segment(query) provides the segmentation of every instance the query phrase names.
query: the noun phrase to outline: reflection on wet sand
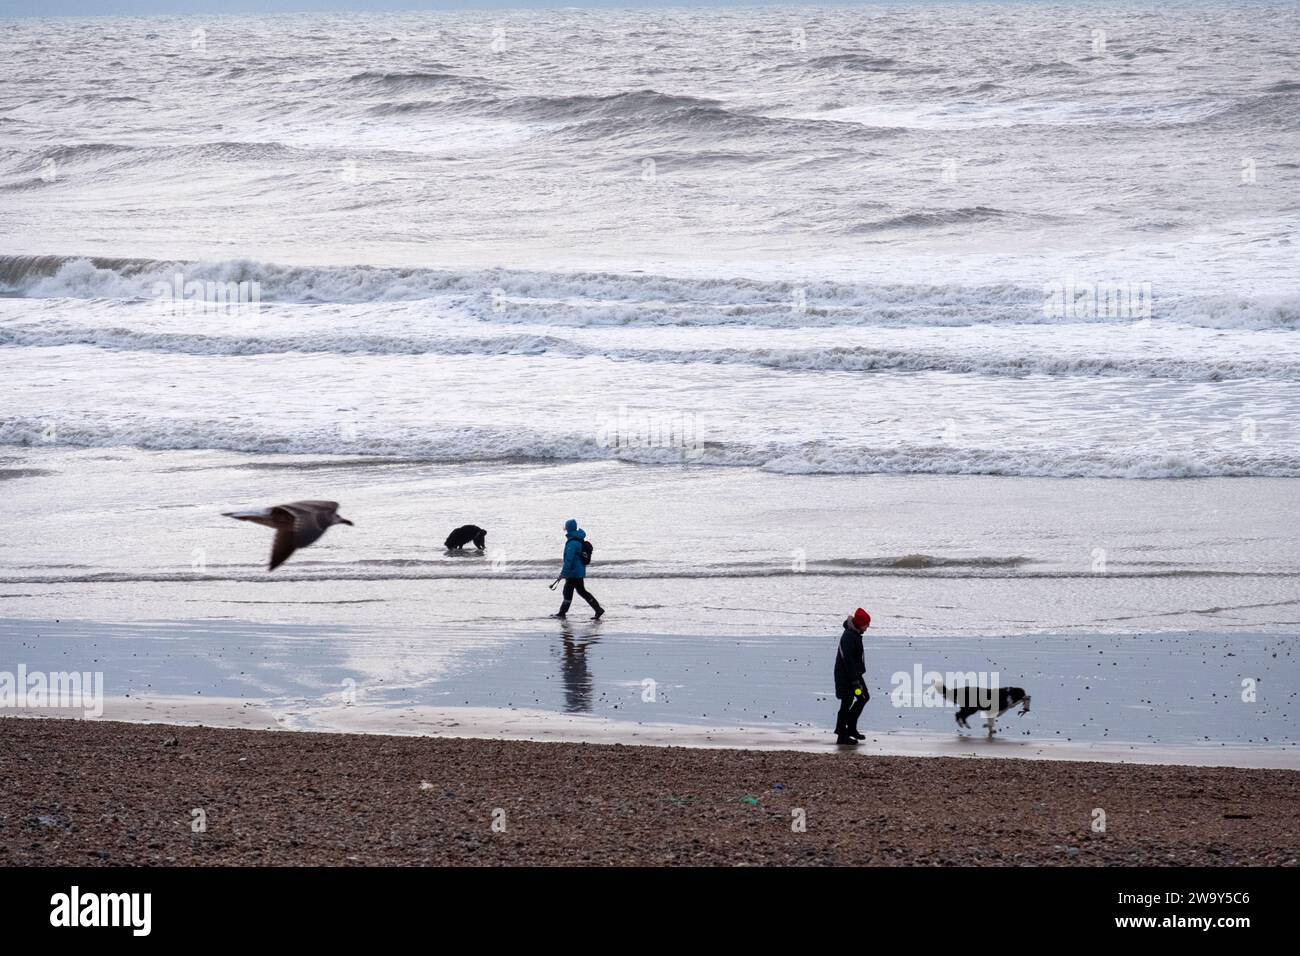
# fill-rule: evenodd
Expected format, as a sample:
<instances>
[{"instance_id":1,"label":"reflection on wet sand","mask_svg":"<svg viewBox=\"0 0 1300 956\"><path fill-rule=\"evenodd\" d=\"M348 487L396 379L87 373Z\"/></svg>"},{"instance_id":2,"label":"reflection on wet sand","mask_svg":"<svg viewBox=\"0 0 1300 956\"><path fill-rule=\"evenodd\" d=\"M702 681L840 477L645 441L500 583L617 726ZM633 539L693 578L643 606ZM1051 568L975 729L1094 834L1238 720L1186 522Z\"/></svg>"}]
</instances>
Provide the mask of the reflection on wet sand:
<instances>
[{"instance_id":1,"label":"reflection on wet sand","mask_svg":"<svg viewBox=\"0 0 1300 956\"><path fill-rule=\"evenodd\" d=\"M568 713L590 713L592 709L594 679L588 667L587 650L592 646L599 643L598 625L582 628L580 633L568 619L560 621L563 650L561 662L561 674L564 687L564 711Z\"/></svg>"}]
</instances>

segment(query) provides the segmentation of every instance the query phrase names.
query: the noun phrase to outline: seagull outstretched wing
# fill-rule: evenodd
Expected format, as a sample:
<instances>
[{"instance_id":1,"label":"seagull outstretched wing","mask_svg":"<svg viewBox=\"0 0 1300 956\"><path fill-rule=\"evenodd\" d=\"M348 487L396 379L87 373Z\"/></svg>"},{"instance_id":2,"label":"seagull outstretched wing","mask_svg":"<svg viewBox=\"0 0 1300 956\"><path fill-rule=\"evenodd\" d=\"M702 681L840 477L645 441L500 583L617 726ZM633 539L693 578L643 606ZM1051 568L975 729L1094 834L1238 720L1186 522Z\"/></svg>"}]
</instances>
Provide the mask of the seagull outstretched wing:
<instances>
[{"instance_id":1,"label":"seagull outstretched wing","mask_svg":"<svg viewBox=\"0 0 1300 956\"><path fill-rule=\"evenodd\" d=\"M225 516L269 526L276 530L268 570L273 571L287 560L297 548L304 547L317 541L329 527L341 520L337 516L338 502L323 500L305 500L262 509L225 513Z\"/></svg>"}]
</instances>

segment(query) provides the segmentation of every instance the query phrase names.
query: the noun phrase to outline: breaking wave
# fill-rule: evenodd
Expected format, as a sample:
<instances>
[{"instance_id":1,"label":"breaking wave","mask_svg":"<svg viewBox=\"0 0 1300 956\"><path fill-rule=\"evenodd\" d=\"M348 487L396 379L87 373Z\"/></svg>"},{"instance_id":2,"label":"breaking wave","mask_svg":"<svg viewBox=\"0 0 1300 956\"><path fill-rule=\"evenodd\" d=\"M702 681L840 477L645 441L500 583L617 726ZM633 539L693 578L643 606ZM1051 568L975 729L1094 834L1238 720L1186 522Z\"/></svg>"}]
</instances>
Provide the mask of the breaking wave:
<instances>
[{"instance_id":1,"label":"breaking wave","mask_svg":"<svg viewBox=\"0 0 1300 956\"><path fill-rule=\"evenodd\" d=\"M1005 353L850 346L795 348L640 348L587 345L556 335L511 332L493 335L447 335L413 331L396 334L313 330L278 335L272 331L213 333L156 331L107 326L78 326L51 321L0 326L0 346L27 347L87 346L111 350L222 356L251 356L290 353L368 355L551 355L575 358L598 357L620 362L737 365L788 371L887 372L934 372L1011 377L1036 375L1093 377L1112 376L1192 382L1211 382L1248 378L1300 382L1300 361L1262 361L1255 359L1189 359L1143 354L1124 356Z\"/></svg>"},{"instance_id":2,"label":"breaking wave","mask_svg":"<svg viewBox=\"0 0 1300 956\"><path fill-rule=\"evenodd\" d=\"M1300 477L1300 456L1230 441L1210 446L1199 444L1183 449L1155 449L1138 445L1110 450L1093 449L1070 452L1054 447L971 448L931 442L890 443L887 447L816 442L790 443L703 442L638 446L604 441L596 434L550 433L525 430L508 431L468 426L399 428L349 435L336 427L303 425L254 419L214 420L162 418L124 422L80 416L64 421L16 416L0 422L0 444L25 446L130 447L152 450L220 450L261 454L340 455L448 463L515 463L613 460L653 465L749 467L782 474L819 475L889 474L989 475L1076 478Z\"/></svg>"},{"instance_id":3,"label":"breaking wave","mask_svg":"<svg viewBox=\"0 0 1300 956\"><path fill-rule=\"evenodd\" d=\"M0 255L0 294L13 297L141 300L155 296L160 285L171 286L179 272L186 282L258 283L261 302L318 303L375 303L439 299L478 319L569 325L747 325L789 327L878 324L960 326L993 323L1133 323L1134 319L1101 315L1063 319L1045 317L1043 288L1011 283L978 285L874 284L819 280L803 283L749 279L696 279L634 273L582 272L563 273L500 269L469 271L363 266L295 266L245 260L191 262L125 258ZM1300 329L1300 295L1156 296L1154 319L1222 329ZM503 296L510 306L503 312L499 304Z\"/></svg>"}]
</instances>

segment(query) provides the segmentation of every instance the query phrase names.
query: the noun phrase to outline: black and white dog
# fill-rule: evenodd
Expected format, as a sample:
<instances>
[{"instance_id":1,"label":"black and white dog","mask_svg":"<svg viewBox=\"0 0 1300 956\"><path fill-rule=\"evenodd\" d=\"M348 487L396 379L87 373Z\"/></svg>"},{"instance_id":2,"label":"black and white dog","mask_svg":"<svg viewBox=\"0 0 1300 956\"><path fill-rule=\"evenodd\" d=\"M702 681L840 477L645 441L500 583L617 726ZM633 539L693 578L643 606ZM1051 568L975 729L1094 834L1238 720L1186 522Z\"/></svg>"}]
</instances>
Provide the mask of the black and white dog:
<instances>
[{"instance_id":1,"label":"black and white dog","mask_svg":"<svg viewBox=\"0 0 1300 956\"><path fill-rule=\"evenodd\" d=\"M1030 710L1030 697L1022 687L1000 687L995 690L975 685L947 689L941 681L937 680L933 684L935 690L945 698L959 707L954 718L960 728L970 729L966 719L978 713L982 714L987 722L988 732L991 738L995 720L1014 707L1022 706L1018 714L1022 716Z\"/></svg>"},{"instance_id":2,"label":"black and white dog","mask_svg":"<svg viewBox=\"0 0 1300 956\"><path fill-rule=\"evenodd\" d=\"M485 539L487 530L471 524L458 527L451 532L444 543L445 548L449 550L462 550L464 546L472 541L479 551L485 550Z\"/></svg>"}]
</instances>

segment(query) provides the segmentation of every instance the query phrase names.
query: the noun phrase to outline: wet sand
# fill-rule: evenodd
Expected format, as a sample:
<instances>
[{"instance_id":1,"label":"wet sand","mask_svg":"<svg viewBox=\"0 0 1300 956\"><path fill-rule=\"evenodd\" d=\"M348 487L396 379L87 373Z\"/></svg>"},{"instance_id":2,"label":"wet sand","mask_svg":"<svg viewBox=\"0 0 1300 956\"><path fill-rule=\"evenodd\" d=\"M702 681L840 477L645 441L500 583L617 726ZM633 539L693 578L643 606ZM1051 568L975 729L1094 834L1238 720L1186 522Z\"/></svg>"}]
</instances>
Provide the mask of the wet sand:
<instances>
[{"instance_id":1,"label":"wet sand","mask_svg":"<svg viewBox=\"0 0 1300 956\"><path fill-rule=\"evenodd\" d=\"M914 757L270 731L94 721L9 718L0 721L0 860L9 865L103 864L456 865L579 864L621 865L746 864L933 865L1295 865L1300 857L1300 771ZM206 821L206 832L192 832L197 810ZM1093 831L1099 810L1105 813L1105 833Z\"/></svg>"},{"instance_id":2,"label":"wet sand","mask_svg":"<svg viewBox=\"0 0 1300 956\"><path fill-rule=\"evenodd\" d=\"M77 619L36 621L0 617L0 656L36 673L103 673L103 697L88 714L111 720L270 729L468 736L553 741L826 750L836 707L830 666L837 636L753 632L734 638L647 633L624 619L562 626L514 622L494 631L477 626L436 628L409 622L370 627L253 623L242 619L106 621ZM1072 633L930 639L903 634L872 634L868 651L872 698L859 723L875 753L904 756L991 756L1300 769L1294 717L1300 673L1291 636L1226 633L1130 635ZM1000 674L1000 681L1031 690L1033 712L999 720L996 740L987 741L981 721L959 736L949 702L894 696L894 687L926 685L917 668L943 676L963 666ZM14 704L4 711L65 718L83 714ZM1243 694L1247 677L1256 693Z\"/></svg>"},{"instance_id":3,"label":"wet sand","mask_svg":"<svg viewBox=\"0 0 1300 956\"><path fill-rule=\"evenodd\" d=\"M283 730L569 743L825 753L834 749L834 736L828 725L743 727L612 719L598 716L524 708L347 705L278 707L236 698L151 695L104 699L104 715L89 718L134 723L261 730ZM988 735L983 720L973 719L970 730L959 732L868 731L854 752L859 756L949 757L1181 765L1300 770L1300 751L1293 746L1249 745L1217 743L1168 746L1146 742L1080 741L1016 735L1016 721L1005 717L998 722L995 735ZM52 707L14 707L13 716L61 719L87 716L75 709Z\"/></svg>"},{"instance_id":4,"label":"wet sand","mask_svg":"<svg viewBox=\"0 0 1300 956\"><path fill-rule=\"evenodd\" d=\"M103 674L104 718L305 730L824 751L835 710L832 669L844 613L861 604L874 614L867 649L871 701L860 724L877 754L902 756L1009 756L1300 769L1300 656L1295 645L1300 515L1289 479L1210 479L1175 483L964 476L811 476L599 462L454 465L373 457L41 447L5 451L7 521L11 534L0 545L0 660L7 671ZM264 570L271 535L221 516L223 511L309 495L343 501L358 525L331 533L272 574ZM958 737L951 708L890 691L929 686L928 673L1025 688L1034 697L1032 714L1002 721L995 742ZM599 547L589 584L610 612L599 622L551 620L561 521L571 513L581 519ZM446 554L440 545L449 529L470 520L490 528L487 553ZM1170 526L1170 514L1196 516L1190 527ZM191 718L194 704L221 710Z\"/></svg>"}]
</instances>

